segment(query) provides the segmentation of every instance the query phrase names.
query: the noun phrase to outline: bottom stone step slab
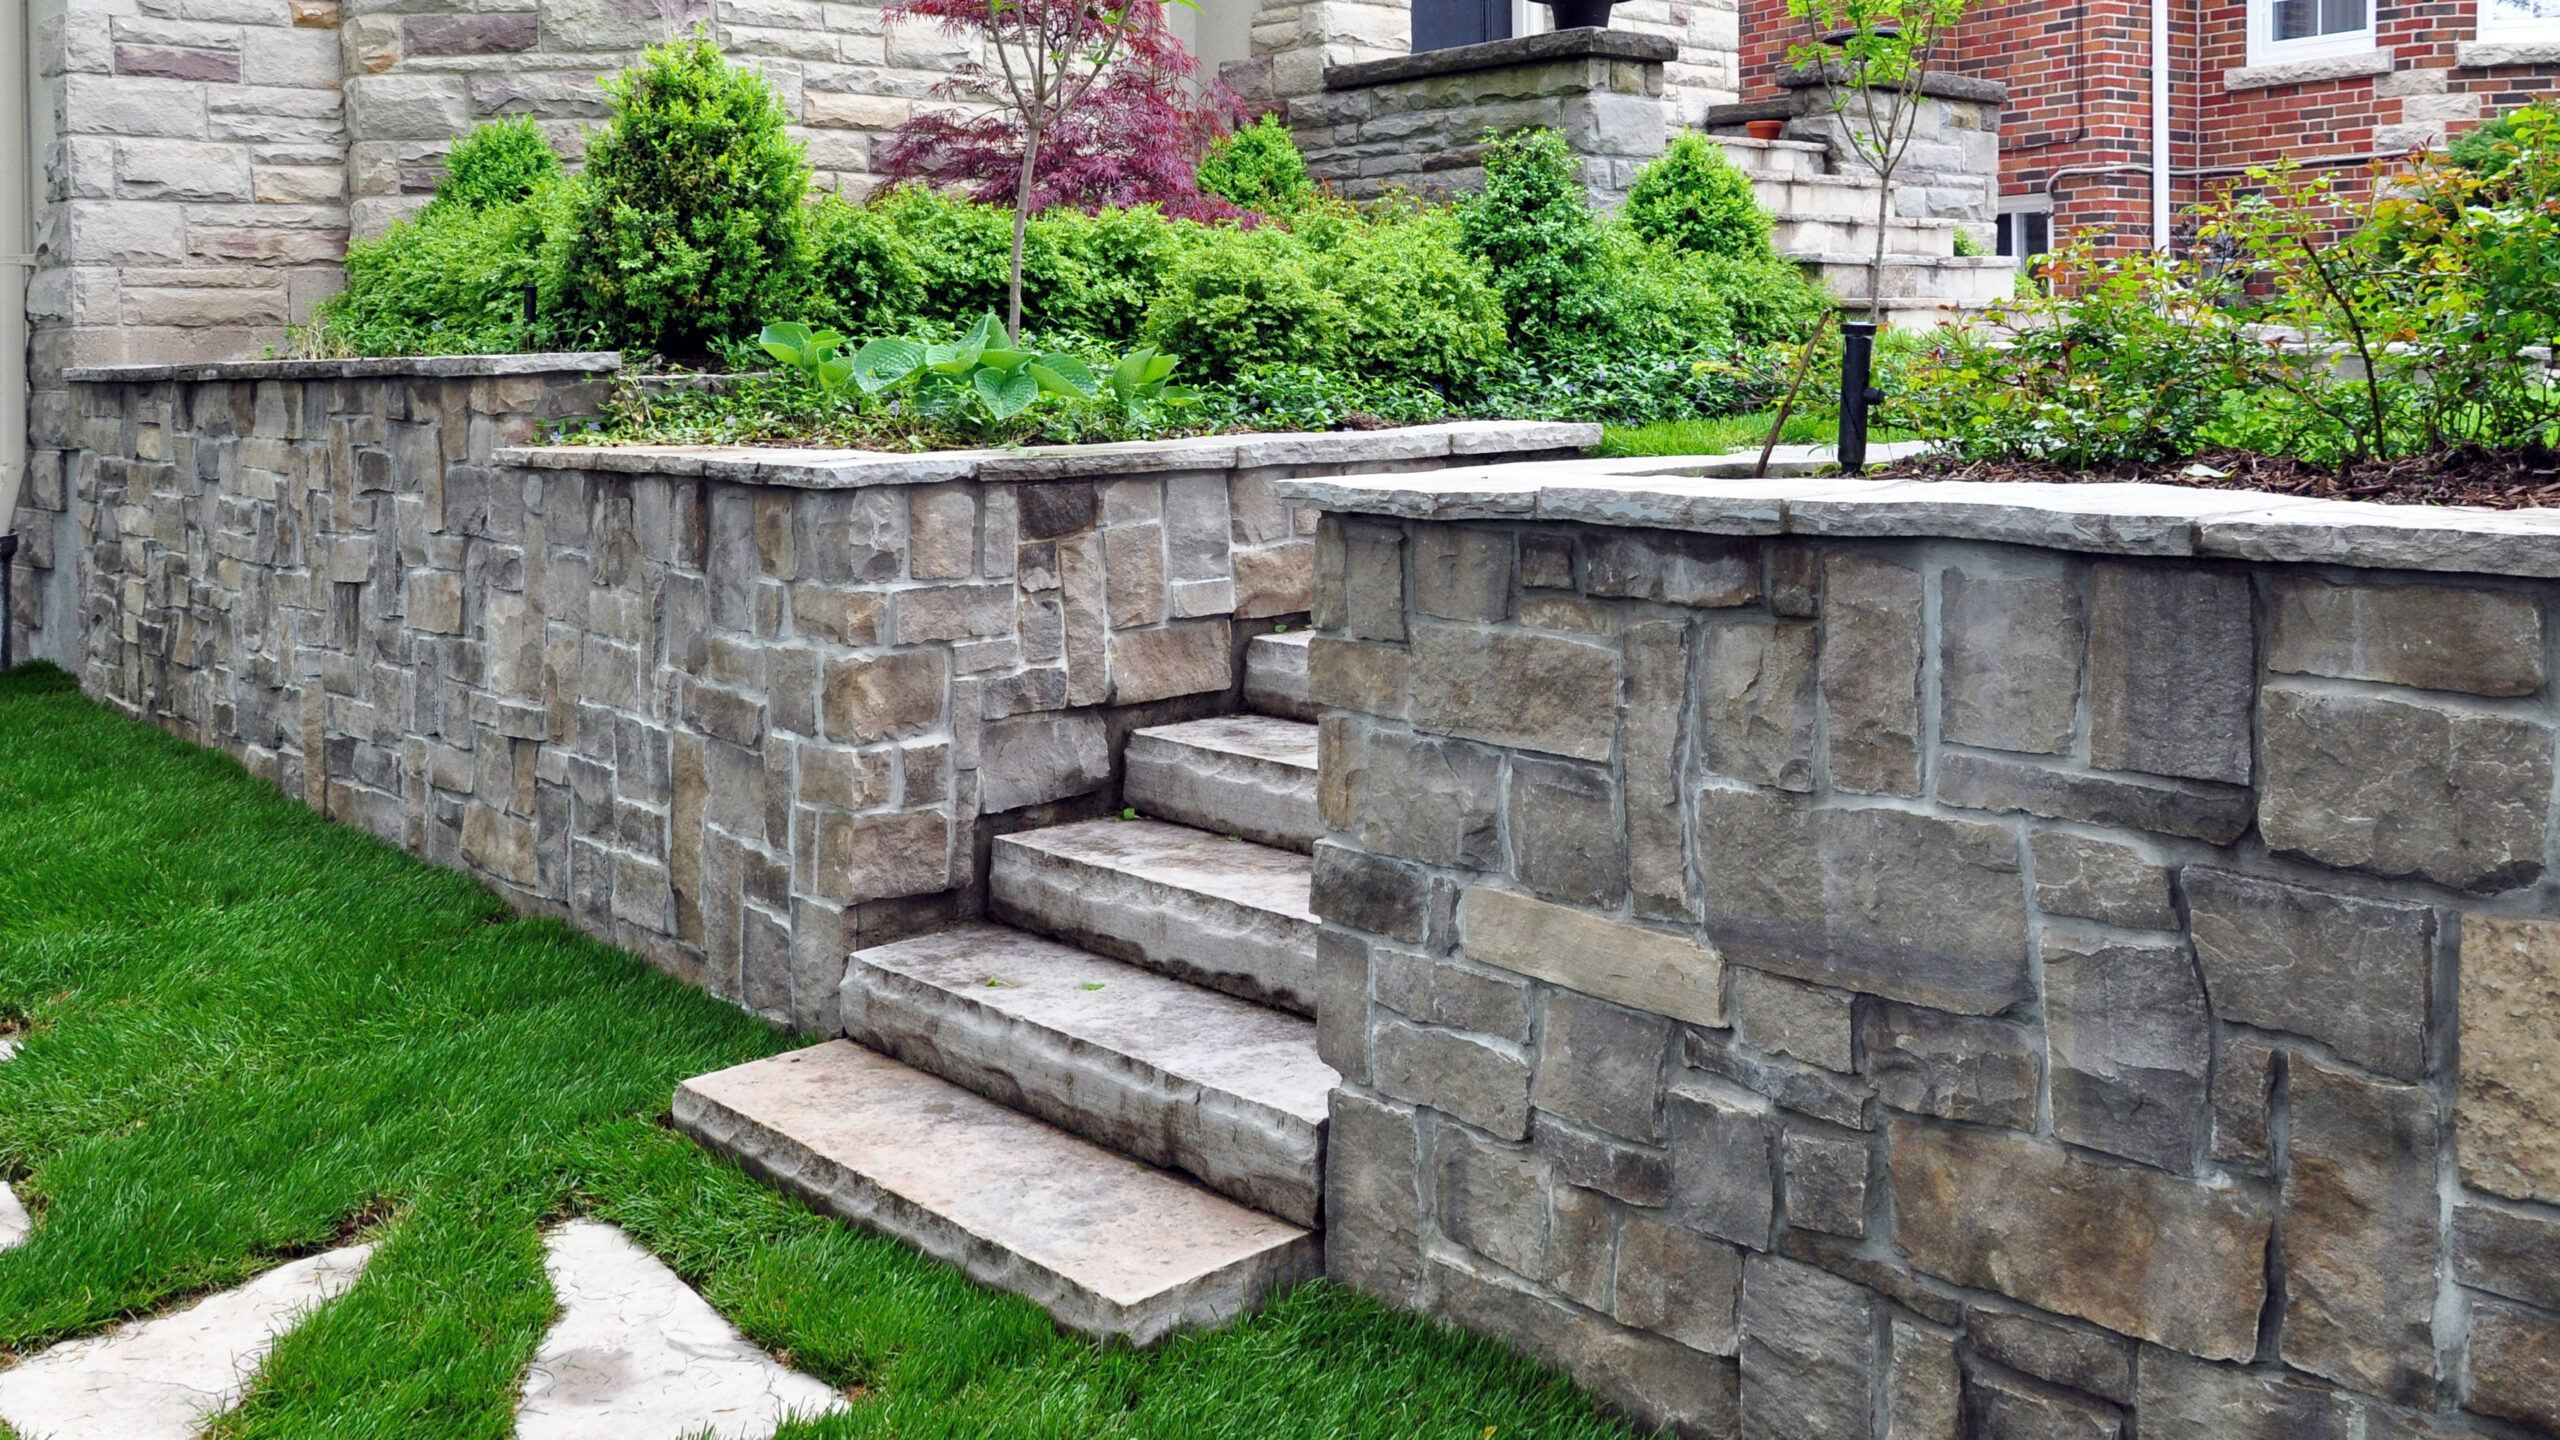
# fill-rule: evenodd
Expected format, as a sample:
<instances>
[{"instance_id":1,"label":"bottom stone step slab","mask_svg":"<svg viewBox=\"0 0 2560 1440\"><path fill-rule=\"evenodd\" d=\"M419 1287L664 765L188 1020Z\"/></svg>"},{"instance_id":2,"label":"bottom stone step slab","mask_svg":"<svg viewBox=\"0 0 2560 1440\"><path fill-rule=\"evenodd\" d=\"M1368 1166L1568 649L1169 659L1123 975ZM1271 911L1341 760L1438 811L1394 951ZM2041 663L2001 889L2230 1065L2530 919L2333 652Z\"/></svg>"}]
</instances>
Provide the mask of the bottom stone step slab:
<instances>
[{"instance_id":1,"label":"bottom stone step slab","mask_svg":"<svg viewBox=\"0 0 2560 1440\"><path fill-rule=\"evenodd\" d=\"M824 1212L905 1240L992 1288L1025 1295L1079 1334L1146 1345L1180 1328L1221 1324L1259 1305L1270 1293L1322 1272L1320 1236L1229 1201L841 1039L688 1080L675 1091L672 1116L681 1131Z\"/></svg>"}]
</instances>

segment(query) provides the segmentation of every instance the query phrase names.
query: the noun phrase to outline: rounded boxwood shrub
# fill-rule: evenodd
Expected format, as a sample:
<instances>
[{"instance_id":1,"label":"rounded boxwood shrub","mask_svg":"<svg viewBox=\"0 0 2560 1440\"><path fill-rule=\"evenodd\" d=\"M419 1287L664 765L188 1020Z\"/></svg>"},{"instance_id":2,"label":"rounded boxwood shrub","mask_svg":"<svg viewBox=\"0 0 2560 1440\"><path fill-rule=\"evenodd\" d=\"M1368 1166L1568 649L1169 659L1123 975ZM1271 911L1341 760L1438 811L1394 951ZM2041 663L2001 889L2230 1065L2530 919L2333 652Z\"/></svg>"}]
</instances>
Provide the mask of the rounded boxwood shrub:
<instances>
[{"instance_id":1,"label":"rounded boxwood shrub","mask_svg":"<svg viewBox=\"0 0 2560 1440\"><path fill-rule=\"evenodd\" d=\"M685 358L705 354L714 340L740 337L795 306L803 293L801 204L811 175L801 147L786 136L780 102L762 77L728 64L710 40L699 37L648 50L641 64L603 82L614 103L614 119L590 147L584 179L585 204L566 267L573 297L604 333L619 344Z\"/></svg>"},{"instance_id":2,"label":"rounded boxwood shrub","mask_svg":"<svg viewBox=\"0 0 2560 1440\"><path fill-rule=\"evenodd\" d=\"M1639 235L1689 251L1746 258L1770 256L1773 217L1760 203L1751 179L1729 161L1722 146L1704 134L1689 131L1678 136L1663 155L1640 169L1621 213L1626 223Z\"/></svg>"},{"instance_id":3,"label":"rounded boxwood shrub","mask_svg":"<svg viewBox=\"0 0 2560 1440\"><path fill-rule=\"evenodd\" d=\"M476 210L526 201L543 185L564 175L561 162L537 123L528 115L481 123L459 140L447 157L446 172L435 188L433 205L444 207L460 206Z\"/></svg>"},{"instance_id":4,"label":"rounded boxwood shrub","mask_svg":"<svg viewBox=\"0 0 2560 1440\"><path fill-rule=\"evenodd\" d=\"M811 292L803 320L857 334L876 334L900 330L923 309L927 289L912 246L883 208L853 205L836 196L824 196L808 207L804 240Z\"/></svg>"},{"instance_id":5,"label":"rounded boxwood shrub","mask_svg":"<svg viewBox=\"0 0 2560 1440\"><path fill-rule=\"evenodd\" d=\"M1183 359L1186 376L1224 378L1255 363L1286 363L1332 368L1341 357L1350 319L1341 296L1325 285L1308 247L1296 234L1274 225L1247 230L1198 226L1168 274L1148 317L1148 341Z\"/></svg>"},{"instance_id":6,"label":"rounded boxwood shrub","mask_svg":"<svg viewBox=\"0 0 2560 1440\"><path fill-rule=\"evenodd\" d=\"M1196 174L1198 189L1249 210L1282 213L1296 209L1314 198L1315 190L1290 131L1273 115L1264 115L1258 122L1214 143L1200 161Z\"/></svg>"}]
</instances>

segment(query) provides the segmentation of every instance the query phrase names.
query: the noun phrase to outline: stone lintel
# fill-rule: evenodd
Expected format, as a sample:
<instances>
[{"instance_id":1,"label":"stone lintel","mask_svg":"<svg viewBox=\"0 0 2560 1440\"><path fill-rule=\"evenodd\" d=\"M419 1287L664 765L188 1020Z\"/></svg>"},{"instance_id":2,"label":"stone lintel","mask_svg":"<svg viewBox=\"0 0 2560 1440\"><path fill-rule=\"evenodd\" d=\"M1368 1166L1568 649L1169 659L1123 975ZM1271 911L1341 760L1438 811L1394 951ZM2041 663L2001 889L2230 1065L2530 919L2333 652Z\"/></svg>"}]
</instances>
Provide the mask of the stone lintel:
<instances>
[{"instance_id":1,"label":"stone lintel","mask_svg":"<svg viewBox=\"0 0 2560 1440\"><path fill-rule=\"evenodd\" d=\"M1615 29L1578 28L1449 48L1328 68L1323 76L1326 90L1354 90L1444 75L1481 72L1585 58L1664 63L1678 58L1678 45L1662 37Z\"/></svg>"}]
</instances>

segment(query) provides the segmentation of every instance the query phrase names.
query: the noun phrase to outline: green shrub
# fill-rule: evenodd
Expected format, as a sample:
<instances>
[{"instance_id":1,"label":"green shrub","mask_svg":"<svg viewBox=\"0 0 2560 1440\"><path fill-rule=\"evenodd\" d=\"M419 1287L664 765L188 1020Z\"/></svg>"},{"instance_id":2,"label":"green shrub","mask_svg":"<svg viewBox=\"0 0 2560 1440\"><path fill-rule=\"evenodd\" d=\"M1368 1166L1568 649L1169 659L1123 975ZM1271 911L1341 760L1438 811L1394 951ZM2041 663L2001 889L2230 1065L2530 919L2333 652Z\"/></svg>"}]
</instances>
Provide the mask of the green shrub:
<instances>
[{"instance_id":1,"label":"green shrub","mask_svg":"<svg viewBox=\"0 0 2560 1440\"><path fill-rule=\"evenodd\" d=\"M1250 210L1284 214L1308 202L1315 194L1302 157L1288 129L1274 115L1265 115L1257 123L1211 145L1195 172L1199 190Z\"/></svg>"},{"instance_id":2,"label":"green shrub","mask_svg":"<svg viewBox=\"0 0 2560 1440\"><path fill-rule=\"evenodd\" d=\"M1351 319L1341 296L1325 284L1309 248L1296 234L1274 225L1253 230L1200 227L1171 268L1149 315L1148 341L1196 366L1192 373L1215 379L1231 376L1247 365L1277 363L1332 368L1341 362Z\"/></svg>"},{"instance_id":3,"label":"green shrub","mask_svg":"<svg viewBox=\"0 0 2560 1440\"><path fill-rule=\"evenodd\" d=\"M1689 251L1746 258L1770 256L1773 216L1760 204L1751 179L1730 162L1722 146L1704 134L1686 131L1674 140L1664 155L1640 169L1620 215L1642 237Z\"/></svg>"},{"instance_id":4,"label":"green shrub","mask_svg":"<svg viewBox=\"0 0 2560 1440\"><path fill-rule=\"evenodd\" d=\"M580 210L575 182L556 179L540 185L528 200L485 207L435 204L376 239L351 244L346 259L348 285L321 306L316 327L328 349L364 355L499 353L541 346L592 343L592 339L561 319L565 310L559 258ZM523 288L536 285L540 320L529 330L523 320Z\"/></svg>"},{"instance_id":5,"label":"green shrub","mask_svg":"<svg viewBox=\"0 0 2560 1440\"><path fill-rule=\"evenodd\" d=\"M1588 324L1598 307L1600 235L1579 175L1579 163L1558 132L1535 129L1489 140L1484 158L1485 187L1457 206L1458 233L1465 248L1485 262L1518 342L1536 349Z\"/></svg>"},{"instance_id":6,"label":"green shrub","mask_svg":"<svg viewBox=\"0 0 2560 1440\"><path fill-rule=\"evenodd\" d=\"M804 284L800 208L811 174L800 146L784 134L785 117L775 94L761 77L729 65L709 40L700 37L648 50L642 64L605 81L616 116L590 147L585 177L587 198L566 267L582 311L618 344L681 356L702 355L715 339L733 339L796 307Z\"/></svg>"},{"instance_id":7,"label":"green shrub","mask_svg":"<svg viewBox=\"0 0 2560 1440\"><path fill-rule=\"evenodd\" d=\"M433 205L445 207L459 206L477 210L525 201L541 186L564 175L562 164L538 125L529 115L484 122L462 137L447 156L446 173L436 186Z\"/></svg>"},{"instance_id":8,"label":"green shrub","mask_svg":"<svg viewBox=\"0 0 2560 1440\"><path fill-rule=\"evenodd\" d=\"M813 323L859 334L889 333L904 329L925 305L926 287L912 247L883 208L852 205L832 195L814 202L807 210L805 240L811 295L804 311Z\"/></svg>"},{"instance_id":9,"label":"green shrub","mask_svg":"<svg viewBox=\"0 0 2560 1440\"><path fill-rule=\"evenodd\" d=\"M1044 333L1070 331L1122 349L1139 341L1148 311L1182 245L1185 223L1168 221L1150 207L1089 214L1063 207L1032 218L1025 235L1025 324ZM916 312L925 318L964 325L989 310L1005 310L1011 218L1007 209L904 185L859 208L884 227L882 243L899 247L923 292ZM833 284L821 275L816 282L823 291Z\"/></svg>"}]
</instances>

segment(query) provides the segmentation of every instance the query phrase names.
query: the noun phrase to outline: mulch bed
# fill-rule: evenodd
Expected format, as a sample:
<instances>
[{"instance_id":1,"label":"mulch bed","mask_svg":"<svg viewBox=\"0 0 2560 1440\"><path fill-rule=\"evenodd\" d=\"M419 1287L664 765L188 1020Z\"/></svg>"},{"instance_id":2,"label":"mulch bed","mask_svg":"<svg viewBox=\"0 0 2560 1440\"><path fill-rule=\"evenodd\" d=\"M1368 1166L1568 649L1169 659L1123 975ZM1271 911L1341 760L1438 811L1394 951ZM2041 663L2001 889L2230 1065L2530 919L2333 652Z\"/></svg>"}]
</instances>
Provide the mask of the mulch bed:
<instances>
[{"instance_id":1,"label":"mulch bed","mask_svg":"<svg viewBox=\"0 0 2560 1440\"><path fill-rule=\"evenodd\" d=\"M2290 459L2240 451L2214 451L2186 464L2155 466L2120 465L2096 470L2073 470L2041 461L2005 460L1961 463L1947 457L1922 457L1873 472L1888 477L2012 482L2027 481L2082 483L2141 481L2209 489L2244 490L2330 500L2358 500L2394 504L2453 505L2506 509L2560 507L2560 453L2543 449L2501 452L2464 448L2435 454L2325 468Z\"/></svg>"}]
</instances>

